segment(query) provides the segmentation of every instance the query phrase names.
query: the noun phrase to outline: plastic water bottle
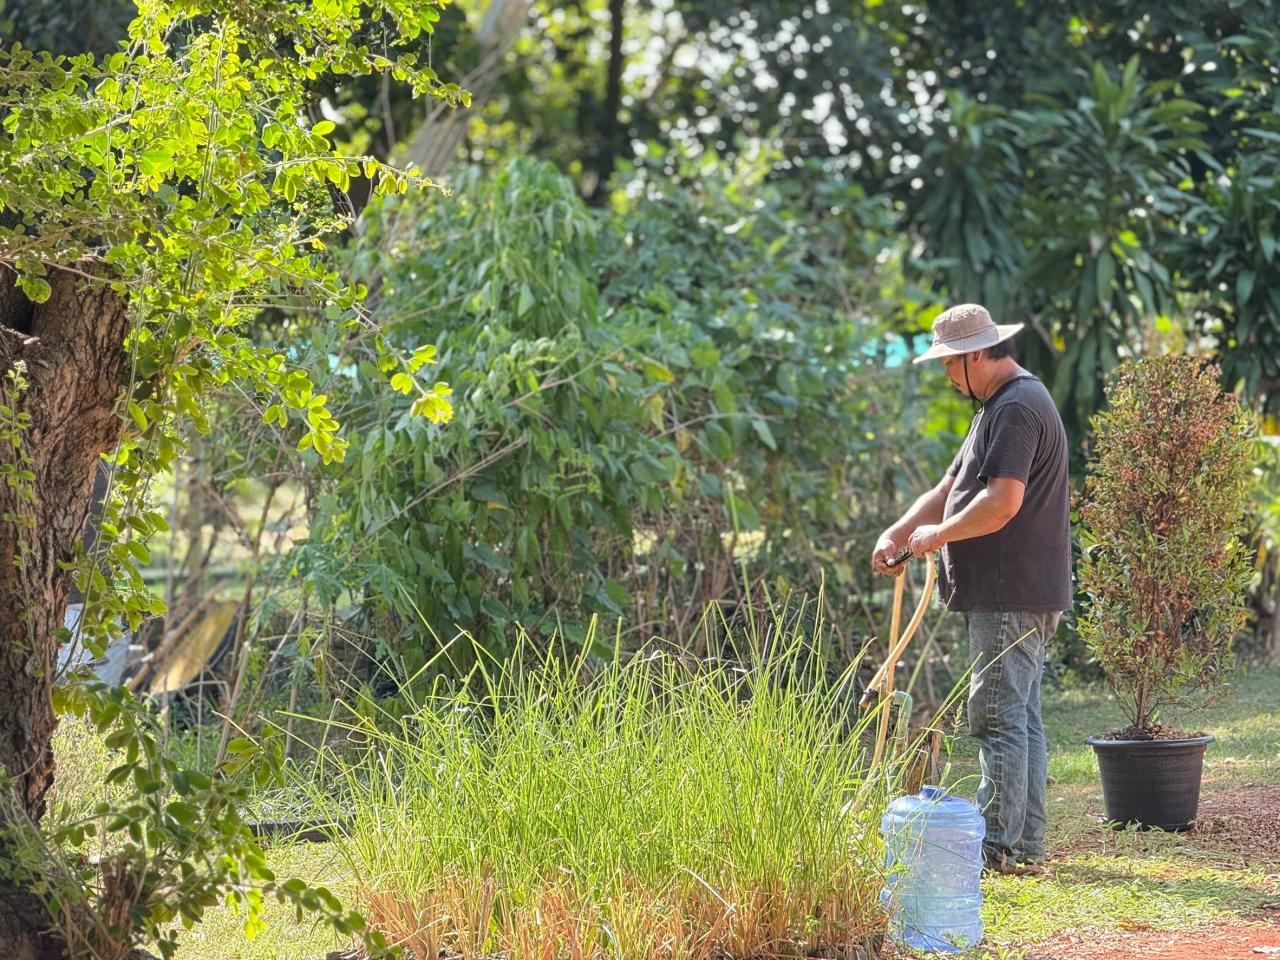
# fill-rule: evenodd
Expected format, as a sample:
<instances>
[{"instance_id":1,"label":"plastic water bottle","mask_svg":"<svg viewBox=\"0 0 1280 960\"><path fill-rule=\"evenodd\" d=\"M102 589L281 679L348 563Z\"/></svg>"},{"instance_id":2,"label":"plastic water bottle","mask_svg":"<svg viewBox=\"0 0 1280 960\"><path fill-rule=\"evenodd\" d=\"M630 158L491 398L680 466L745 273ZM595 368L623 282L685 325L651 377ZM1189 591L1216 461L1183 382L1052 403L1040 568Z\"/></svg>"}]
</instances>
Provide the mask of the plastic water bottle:
<instances>
[{"instance_id":1,"label":"plastic water bottle","mask_svg":"<svg viewBox=\"0 0 1280 960\"><path fill-rule=\"evenodd\" d=\"M881 820L881 830L886 846L887 885L880 900L890 911L889 937L912 948L943 952L960 952L977 944L982 937L981 900L982 841L985 834L984 820L974 805L960 798L947 796L941 787L925 786L918 795L899 798L891 804Z\"/></svg>"}]
</instances>

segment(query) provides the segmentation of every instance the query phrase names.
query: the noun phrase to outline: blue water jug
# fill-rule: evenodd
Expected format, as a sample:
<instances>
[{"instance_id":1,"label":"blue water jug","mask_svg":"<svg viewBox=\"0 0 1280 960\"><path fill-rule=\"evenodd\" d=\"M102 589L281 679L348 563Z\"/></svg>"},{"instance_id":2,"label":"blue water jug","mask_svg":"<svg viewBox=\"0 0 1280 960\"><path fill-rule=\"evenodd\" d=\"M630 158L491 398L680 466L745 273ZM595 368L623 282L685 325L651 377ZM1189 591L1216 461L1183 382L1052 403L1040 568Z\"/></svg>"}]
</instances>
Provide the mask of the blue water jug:
<instances>
[{"instance_id":1,"label":"blue water jug","mask_svg":"<svg viewBox=\"0 0 1280 960\"><path fill-rule=\"evenodd\" d=\"M914 948L942 952L960 952L977 944L982 937L981 900L982 841L985 834L984 820L974 804L948 795L941 787L925 786L918 795L899 798L890 804L880 823L886 847L887 885L880 898L890 913L889 936L898 942Z\"/></svg>"}]
</instances>

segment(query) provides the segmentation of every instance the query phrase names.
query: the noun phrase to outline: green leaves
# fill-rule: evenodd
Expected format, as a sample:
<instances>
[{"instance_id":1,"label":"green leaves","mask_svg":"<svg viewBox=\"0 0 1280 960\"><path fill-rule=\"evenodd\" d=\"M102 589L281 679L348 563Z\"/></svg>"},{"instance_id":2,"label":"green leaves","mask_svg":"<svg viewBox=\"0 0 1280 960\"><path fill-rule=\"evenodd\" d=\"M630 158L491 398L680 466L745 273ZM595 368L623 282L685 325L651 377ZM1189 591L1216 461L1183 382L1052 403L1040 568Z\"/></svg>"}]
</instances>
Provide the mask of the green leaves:
<instances>
[{"instance_id":1,"label":"green leaves","mask_svg":"<svg viewBox=\"0 0 1280 960\"><path fill-rule=\"evenodd\" d=\"M422 417L433 423L447 423L452 419L454 410L451 398L453 392L447 383L437 382L430 386L420 384L416 375L423 367L437 362L436 349L432 344L415 348L407 357L402 353L383 353L378 362L384 372L395 370L397 363L404 368L390 376L390 385L393 390L405 395L418 394L410 408L410 417ZM381 349L386 350L385 343Z\"/></svg>"},{"instance_id":2,"label":"green leaves","mask_svg":"<svg viewBox=\"0 0 1280 960\"><path fill-rule=\"evenodd\" d=\"M104 799L83 815L55 826L45 838L27 821L6 828L5 866L10 878L61 909L89 910L116 906L107 879L126 872L132 880L128 891L131 928L86 925L81 931L83 949L96 953L117 952L122 938L131 943L143 938L157 943L164 956L172 956L179 943L171 922L179 917L188 929L203 918L206 910L231 900L245 909L246 932L261 928L266 895L314 914L341 936L360 936L375 955L385 947L385 939L369 934L363 916L348 912L331 892L296 879L277 879L240 815L251 783L281 785L283 755L278 738L232 738L217 777L184 766L167 752L152 712L123 689L95 683L55 686L56 706L68 725L86 724L109 733L102 739L112 764L105 781ZM93 838L111 852L102 858L86 856L82 844ZM60 862L49 864L51 849ZM88 725L80 734L93 736Z\"/></svg>"},{"instance_id":3,"label":"green leaves","mask_svg":"<svg viewBox=\"0 0 1280 960\"><path fill-rule=\"evenodd\" d=\"M868 317L891 316L896 305L880 293L898 283L885 206L861 198L838 176L784 193L766 177L767 162L740 170L692 166L678 177L641 169L627 206L593 212L551 165L521 159L497 170L459 170L451 197L395 203L366 214L370 238L392 217L414 241L391 252L366 241L351 253L358 264L377 258L384 335L336 357L335 415L351 430L347 469L326 479L309 524L312 538L291 557L324 603L360 591L374 615L394 614L404 633L376 640L375 656L394 657L411 671L432 661L440 634L462 628L489 654L506 651L516 623L536 632L584 636L584 617L596 613L678 625L682 610L703 604L709 582L729 596L738 578L763 572L814 592L880 523L880 500L853 494L903 475L891 463L905 451L929 464L941 458L935 436L950 431L953 402L941 396L932 424L922 422L927 401L902 388L905 371L885 363L886 327ZM422 376L431 361L460 398L447 431L424 423L447 388ZM459 642L431 670L465 669L473 653ZM850 632L864 627L851 589L836 603ZM889 490L883 510L899 505ZM729 230L748 217L753 228Z\"/></svg>"},{"instance_id":4,"label":"green leaves","mask_svg":"<svg viewBox=\"0 0 1280 960\"><path fill-rule=\"evenodd\" d=\"M411 374L417 373L424 365L437 363L437 348L433 345L423 345L414 350L410 359L406 364L407 371Z\"/></svg>"},{"instance_id":5,"label":"green leaves","mask_svg":"<svg viewBox=\"0 0 1280 960\"><path fill-rule=\"evenodd\" d=\"M1105 309L1107 303L1112 299L1112 285L1115 279L1115 262L1109 250L1104 249L1099 255L1096 261L1096 292L1099 305Z\"/></svg>"},{"instance_id":6,"label":"green leaves","mask_svg":"<svg viewBox=\"0 0 1280 960\"><path fill-rule=\"evenodd\" d=\"M405 193L420 183L410 172L333 152L331 120L307 125L306 110L318 85L368 74L393 72L419 92L458 103L465 95L427 68L416 38L433 23L444 0L271 0L212 11L210 4L139 0L127 43L107 58L38 56L15 45L0 51L0 269L14 271L27 298L41 304L54 293L44 274L52 263L83 275L86 303L96 302L94 286L108 288L127 305L130 381L117 409L129 432L112 455L115 483L104 504L101 541L94 555L77 557L73 572L87 600L81 629L87 646L98 654L124 623L134 627L164 605L141 578L140 567L151 561L146 539L167 527L147 501L155 475L171 469L190 430L209 431L209 399L230 383L263 407L263 423L300 434L296 442L307 458L337 463L348 450L339 423L295 354L258 349L256 317L264 307L328 309L329 324L357 324L366 288L336 273L325 239L349 225L329 195L362 169L377 179L377 191ZM230 897L247 906L247 929L260 925L264 891L317 914L345 934L365 930L363 919L345 913L330 892L303 884L277 884L237 813L247 794L240 779L270 775L277 747L234 740L218 777L183 768L161 748L151 716L124 692L94 686L55 694L61 706L93 721L118 754L107 780L127 787L127 800L103 805L91 824L73 825L54 839L78 845L104 824L102 861L62 850L52 865L46 837L3 837L6 876L75 916L114 916L110 943L83 942L74 948L87 955L119 955L121 947L153 940L166 958L178 947L170 922L197 923L206 909ZM25 415L16 402L20 363L0 386L0 442L13 452L0 463L0 482L30 491ZM443 421L452 412L447 385L419 386L421 414ZM14 559L21 564L41 535L27 515ZM396 359L412 375L435 356L421 348ZM376 27L377 53L361 39ZM109 928L103 924L82 931L91 939Z\"/></svg>"},{"instance_id":7,"label":"green leaves","mask_svg":"<svg viewBox=\"0 0 1280 960\"><path fill-rule=\"evenodd\" d=\"M17 283L29 299L36 303L42 303L48 300L52 292L50 284L40 276L34 276L27 274L20 274Z\"/></svg>"},{"instance_id":8,"label":"green leaves","mask_svg":"<svg viewBox=\"0 0 1280 960\"><path fill-rule=\"evenodd\" d=\"M410 411L411 416L424 418L433 423L447 423L452 419L454 410L451 400L452 390L446 383L437 382L428 390L424 390L411 406Z\"/></svg>"},{"instance_id":9,"label":"green leaves","mask_svg":"<svg viewBox=\"0 0 1280 960\"><path fill-rule=\"evenodd\" d=\"M1280 165L1269 149L1243 154L1231 169L1209 178L1193 197L1177 247L1179 274L1189 290L1201 292L1216 321L1209 327L1219 340L1225 383L1242 384L1245 393L1262 396L1269 411L1280 409L1280 360L1276 360L1280 346L1280 294L1275 293L1280 280L1280 262L1275 261L1276 237L1280 229Z\"/></svg>"},{"instance_id":10,"label":"green leaves","mask_svg":"<svg viewBox=\"0 0 1280 960\"><path fill-rule=\"evenodd\" d=\"M145 177L151 178L157 183L174 167L174 158L171 152L162 149L152 148L141 152L138 159L138 170Z\"/></svg>"},{"instance_id":11,"label":"green leaves","mask_svg":"<svg viewBox=\"0 0 1280 960\"><path fill-rule=\"evenodd\" d=\"M1236 304L1242 310L1246 310L1254 288L1255 274L1249 270L1245 270L1237 274L1235 288Z\"/></svg>"},{"instance_id":12,"label":"green leaves","mask_svg":"<svg viewBox=\"0 0 1280 960\"><path fill-rule=\"evenodd\" d=\"M999 237L986 264L972 256L973 273L950 271L951 300L997 297L1010 318L1033 312L1052 341L1051 348L1029 341L1030 366L1053 371L1057 397L1072 435L1079 436L1102 399L1102 374L1140 335L1140 331L1172 306L1175 293L1170 265L1175 257L1164 224L1174 224L1188 206L1181 188L1191 169L1187 155L1207 147L1196 135L1204 129L1201 104L1174 95L1169 85L1147 80L1138 57L1130 57L1118 75L1099 60L1059 74L1020 109L976 108L957 95L950 100L958 120L1003 135L1013 157L992 150L952 159L949 145L937 150L953 164L963 163L964 179L953 176L926 191L928 217L921 227L930 235L934 216L954 225L941 254L956 257L956 243L973 231ZM949 221L937 202L951 195L964 202L970 196L1003 200L973 200L974 207L956 206Z\"/></svg>"},{"instance_id":13,"label":"green leaves","mask_svg":"<svg viewBox=\"0 0 1280 960\"><path fill-rule=\"evenodd\" d=\"M1089 596L1089 608L1079 620L1080 633L1106 672L1112 688L1135 726L1149 730L1162 708L1188 703L1223 678L1235 635L1244 625L1246 614L1241 602L1252 575L1252 556L1240 543L1241 519L1250 505L1256 426L1251 416L1218 386L1219 370L1196 357L1170 355L1143 359L1120 367L1108 390L1109 408L1094 419L1097 436L1083 516L1085 549L1079 569L1081 587Z\"/></svg>"},{"instance_id":14,"label":"green leaves","mask_svg":"<svg viewBox=\"0 0 1280 960\"><path fill-rule=\"evenodd\" d=\"M675 379L675 375L667 367L660 363L649 358L644 358L642 362L642 368L646 376L653 380L663 383L672 383Z\"/></svg>"}]
</instances>

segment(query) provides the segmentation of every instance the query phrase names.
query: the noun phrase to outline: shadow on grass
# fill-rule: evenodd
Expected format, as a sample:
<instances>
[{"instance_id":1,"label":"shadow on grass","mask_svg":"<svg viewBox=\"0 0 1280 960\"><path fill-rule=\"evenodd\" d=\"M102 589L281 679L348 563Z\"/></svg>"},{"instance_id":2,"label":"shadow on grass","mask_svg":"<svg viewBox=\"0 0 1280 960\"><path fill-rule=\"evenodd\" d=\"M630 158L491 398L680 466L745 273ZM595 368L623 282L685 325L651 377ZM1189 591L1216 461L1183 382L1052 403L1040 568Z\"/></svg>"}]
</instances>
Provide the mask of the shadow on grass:
<instances>
[{"instance_id":1,"label":"shadow on grass","mask_svg":"<svg viewBox=\"0 0 1280 960\"><path fill-rule=\"evenodd\" d=\"M1223 912L1245 913L1260 909L1264 905L1275 901L1275 892L1267 886L1260 876L1255 884L1247 874L1236 875L1223 871L1198 870L1191 876L1163 878L1134 875L1133 871L1120 868L1113 869L1097 864L1067 862L1053 871L1052 881L1065 888L1088 886L1124 887L1127 896L1168 903L1178 901Z\"/></svg>"}]
</instances>

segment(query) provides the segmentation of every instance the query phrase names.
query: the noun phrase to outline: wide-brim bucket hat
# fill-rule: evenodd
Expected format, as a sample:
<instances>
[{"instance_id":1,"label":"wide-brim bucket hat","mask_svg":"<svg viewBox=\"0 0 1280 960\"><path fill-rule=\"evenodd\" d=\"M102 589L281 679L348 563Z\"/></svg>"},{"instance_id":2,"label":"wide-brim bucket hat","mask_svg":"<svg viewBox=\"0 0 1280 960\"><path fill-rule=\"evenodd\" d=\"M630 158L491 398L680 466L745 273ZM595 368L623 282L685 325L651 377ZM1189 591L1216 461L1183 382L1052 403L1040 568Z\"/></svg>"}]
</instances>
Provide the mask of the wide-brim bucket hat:
<instances>
[{"instance_id":1,"label":"wide-brim bucket hat","mask_svg":"<svg viewBox=\"0 0 1280 960\"><path fill-rule=\"evenodd\" d=\"M976 304L961 304L950 308L938 316L932 324L933 343L927 351L912 361L917 364L932 359L958 355L992 346L1011 337L1023 329L1024 324L997 325L983 306Z\"/></svg>"}]
</instances>

